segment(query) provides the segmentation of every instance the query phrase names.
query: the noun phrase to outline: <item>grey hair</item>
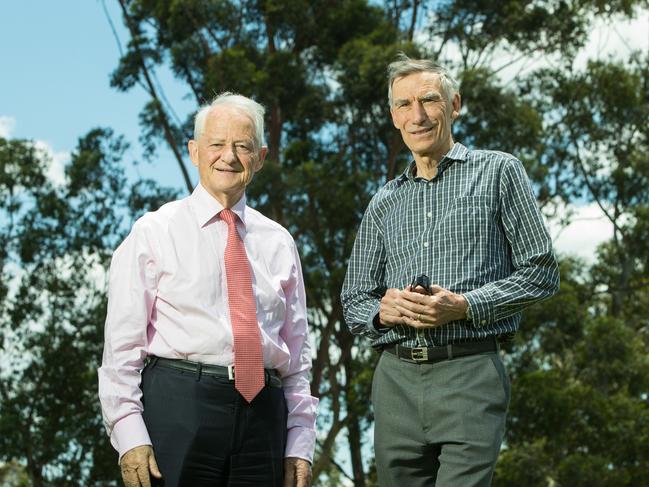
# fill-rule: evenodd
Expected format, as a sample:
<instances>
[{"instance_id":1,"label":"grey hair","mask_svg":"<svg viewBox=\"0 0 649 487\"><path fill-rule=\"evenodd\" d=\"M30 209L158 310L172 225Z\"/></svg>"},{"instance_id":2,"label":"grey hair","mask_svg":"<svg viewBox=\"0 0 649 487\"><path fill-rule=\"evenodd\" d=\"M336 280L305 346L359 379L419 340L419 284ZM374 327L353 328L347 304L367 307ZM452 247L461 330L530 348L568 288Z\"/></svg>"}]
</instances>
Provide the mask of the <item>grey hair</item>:
<instances>
[{"instance_id":1,"label":"grey hair","mask_svg":"<svg viewBox=\"0 0 649 487\"><path fill-rule=\"evenodd\" d=\"M204 130L206 118L209 112L214 108L220 106L227 106L239 109L246 113L251 119L253 123L254 129L255 142L258 148L265 147L264 130L264 120L265 108L257 102L245 96L230 92L224 92L216 96L211 102L201 106L195 116L194 123L194 140L198 140L202 134Z\"/></svg>"},{"instance_id":2,"label":"grey hair","mask_svg":"<svg viewBox=\"0 0 649 487\"><path fill-rule=\"evenodd\" d=\"M427 59L412 59L402 52L397 53L396 60L389 64L388 69L388 100L391 107L393 102L392 95L392 86L395 80L415 73L424 72L429 72L438 75L443 90L448 99L449 103L452 103L455 94L459 93L459 82L455 80L447 69Z\"/></svg>"}]
</instances>

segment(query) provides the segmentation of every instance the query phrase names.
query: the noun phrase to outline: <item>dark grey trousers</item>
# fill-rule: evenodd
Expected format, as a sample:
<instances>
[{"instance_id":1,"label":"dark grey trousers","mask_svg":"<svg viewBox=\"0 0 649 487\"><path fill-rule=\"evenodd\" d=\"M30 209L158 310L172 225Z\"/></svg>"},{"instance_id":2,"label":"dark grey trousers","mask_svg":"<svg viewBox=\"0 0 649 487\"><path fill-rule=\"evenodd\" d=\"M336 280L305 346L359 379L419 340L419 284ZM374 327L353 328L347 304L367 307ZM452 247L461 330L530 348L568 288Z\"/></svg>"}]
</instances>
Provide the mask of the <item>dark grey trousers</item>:
<instances>
[{"instance_id":1,"label":"dark grey trousers","mask_svg":"<svg viewBox=\"0 0 649 487\"><path fill-rule=\"evenodd\" d=\"M142 385L144 410L143 417L152 441L157 462L164 480L151 482L154 487L279 487L283 485L283 466L287 429L287 411L283 388L266 385L250 404L234 388L234 383L224 378L169 368L159 363L151 362L143 371Z\"/></svg>"},{"instance_id":2,"label":"dark grey trousers","mask_svg":"<svg viewBox=\"0 0 649 487\"><path fill-rule=\"evenodd\" d=\"M379 361L373 379L372 394L375 416L374 442L379 486L387 487L485 487L490 485L504 433L507 409L510 397L510 382L498 353L488 353L457 358L432 364L416 364L403 361L384 351Z\"/></svg>"}]
</instances>

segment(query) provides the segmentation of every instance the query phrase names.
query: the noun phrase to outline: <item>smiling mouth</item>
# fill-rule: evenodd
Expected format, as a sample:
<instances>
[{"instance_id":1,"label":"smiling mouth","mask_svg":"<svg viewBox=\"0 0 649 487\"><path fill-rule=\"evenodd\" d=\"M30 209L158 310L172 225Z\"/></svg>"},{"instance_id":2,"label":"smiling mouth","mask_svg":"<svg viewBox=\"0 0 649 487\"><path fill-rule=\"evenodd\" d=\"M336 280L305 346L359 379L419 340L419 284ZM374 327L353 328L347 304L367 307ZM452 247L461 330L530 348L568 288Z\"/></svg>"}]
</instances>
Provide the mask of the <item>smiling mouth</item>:
<instances>
[{"instance_id":1,"label":"smiling mouth","mask_svg":"<svg viewBox=\"0 0 649 487\"><path fill-rule=\"evenodd\" d=\"M230 168L226 168L212 167L213 170L220 172L235 173L239 173L240 171Z\"/></svg>"},{"instance_id":2,"label":"smiling mouth","mask_svg":"<svg viewBox=\"0 0 649 487\"><path fill-rule=\"evenodd\" d=\"M424 128L414 131L408 132L412 135L422 135L431 132L433 129L433 127L427 127L429 128Z\"/></svg>"}]
</instances>

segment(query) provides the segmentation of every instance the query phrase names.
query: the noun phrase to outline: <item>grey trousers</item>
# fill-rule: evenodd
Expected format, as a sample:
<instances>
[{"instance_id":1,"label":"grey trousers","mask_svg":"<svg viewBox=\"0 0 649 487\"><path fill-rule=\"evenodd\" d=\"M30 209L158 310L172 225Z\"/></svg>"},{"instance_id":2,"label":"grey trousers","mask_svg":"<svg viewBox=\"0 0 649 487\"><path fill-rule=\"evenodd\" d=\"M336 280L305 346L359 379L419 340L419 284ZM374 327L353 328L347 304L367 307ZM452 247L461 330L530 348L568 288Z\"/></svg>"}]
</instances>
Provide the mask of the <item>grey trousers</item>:
<instances>
[{"instance_id":1,"label":"grey trousers","mask_svg":"<svg viewBox=\"0 0 649 487\"><path fill-rule=\"evenodd\" d=\"M457 358L432 364L416 364L403 361L384 351L379 361L373 378L372 397L375 415L374 441L379 487L485 487L490 485L504 433L507 409L510 397L510 382L498 353L488 353Z\"/></svg>"}]
</instances>

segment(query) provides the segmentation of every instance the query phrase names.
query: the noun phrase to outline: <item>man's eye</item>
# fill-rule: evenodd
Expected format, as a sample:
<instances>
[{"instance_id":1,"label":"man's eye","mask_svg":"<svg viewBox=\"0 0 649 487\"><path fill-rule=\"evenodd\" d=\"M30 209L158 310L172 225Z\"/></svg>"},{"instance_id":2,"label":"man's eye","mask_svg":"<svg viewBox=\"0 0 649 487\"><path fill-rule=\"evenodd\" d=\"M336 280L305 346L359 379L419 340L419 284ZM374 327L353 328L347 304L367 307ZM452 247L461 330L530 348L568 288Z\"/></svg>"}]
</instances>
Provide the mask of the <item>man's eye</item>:
<instances>
[{"instance_id":1,"label":"man's eye","mask_svg":"<svg viewBox=\"0 0 649 487\"><path fill-rule=\"evenodd\" d=\"M237 150L246 153L251 151L251 149L249 146L242 144L237 144L236 147Z\"/></svg>"}]
</instances>

